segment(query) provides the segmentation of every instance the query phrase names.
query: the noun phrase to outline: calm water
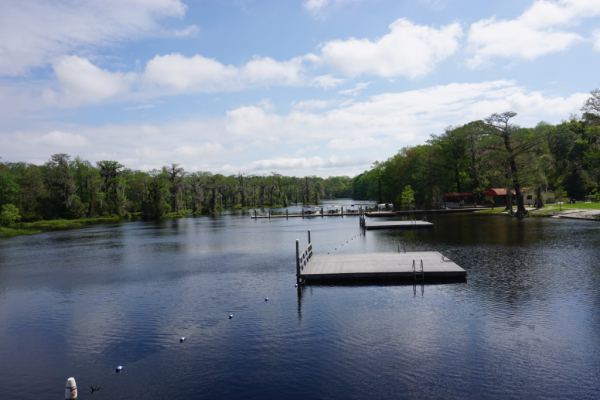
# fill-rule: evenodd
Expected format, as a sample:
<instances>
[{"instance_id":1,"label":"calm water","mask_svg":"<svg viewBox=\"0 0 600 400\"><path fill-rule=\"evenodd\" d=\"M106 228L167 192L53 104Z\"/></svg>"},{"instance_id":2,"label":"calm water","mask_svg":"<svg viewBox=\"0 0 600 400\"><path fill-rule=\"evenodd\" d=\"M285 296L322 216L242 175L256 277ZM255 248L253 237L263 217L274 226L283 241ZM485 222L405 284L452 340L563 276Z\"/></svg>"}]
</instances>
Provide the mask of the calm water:
<instances>
[{"instance_id":1,"label":"calm water","mask_svg":"<svg viewBox=\"0 0 600 400\"><path fill-rule=\"evenodd\" d=\"M357 217L251 221L249 213L231 212L218 217L101 225L0 240L0 399L63 399L65 379L75 376L82 399L152 398L157 399L226 398L544 398L600 398L600 222L543 219L522 220L473 214L428 216L435 229L412 231L370 231L361 238ZM418 286L406 285L313 285L295 290L295 238L306 244L306 229L311 229L315 253L396 251L399 241L409 250L441 251L468 271L468 283ZM91 396L89 387L98 385L102 388ZM125 366L120 374L113 372L117 365Z\"/></svg>"}]
</instances>

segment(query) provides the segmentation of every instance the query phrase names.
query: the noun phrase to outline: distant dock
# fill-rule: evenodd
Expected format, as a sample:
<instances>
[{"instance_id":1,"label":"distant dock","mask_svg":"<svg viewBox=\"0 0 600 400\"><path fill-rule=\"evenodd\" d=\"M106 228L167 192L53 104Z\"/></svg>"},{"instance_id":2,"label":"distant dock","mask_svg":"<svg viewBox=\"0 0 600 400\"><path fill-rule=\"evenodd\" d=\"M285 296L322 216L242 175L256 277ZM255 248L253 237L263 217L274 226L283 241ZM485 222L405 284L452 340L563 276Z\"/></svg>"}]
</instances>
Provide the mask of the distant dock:
<instances>
[{"instance_id":1,"label":"distant dock","mask_svg":"<svg viewBox=\"0 0 600 400\"><path fill-rule=\"evenodd\" d=\"M364 226L366 230L396 229L408 229L429 228L433 228L434 224L429 222L417 220L410 220L408 221L396 221L374 222L365 222Z\"/></svg>"},{"instance_id":2,"label":"distant dock","mask_svg":"<svg viewBox=\"0 0 600 400\"><path fill-rule=\"evenodd\" d=\"M493 207L487 206L480 206L478 207L469 207L446 209L439 209L421 210L399 211L368 211L364 214L368 217L382 217L399 216L403 216L419 214L439 214L456 213L475 212L485 210Z\"/></svg>"},{"instance_id":3,"label":"distant dock","mask_svg":"<svg viewBox=\"0 0 600 400\"><path fill-rule=\"evenodd\" d=\"M429 282L451 281L455 282L466 280L466 271L451 260L438 252L361 253L357 254L322 254L314 255L309 231L309 245L300 253L299 240L296 240L296 273L298 282L330 280L352 280L356 281L376 279L411 281L422 283Z\"/></svg>"}]
</instances>

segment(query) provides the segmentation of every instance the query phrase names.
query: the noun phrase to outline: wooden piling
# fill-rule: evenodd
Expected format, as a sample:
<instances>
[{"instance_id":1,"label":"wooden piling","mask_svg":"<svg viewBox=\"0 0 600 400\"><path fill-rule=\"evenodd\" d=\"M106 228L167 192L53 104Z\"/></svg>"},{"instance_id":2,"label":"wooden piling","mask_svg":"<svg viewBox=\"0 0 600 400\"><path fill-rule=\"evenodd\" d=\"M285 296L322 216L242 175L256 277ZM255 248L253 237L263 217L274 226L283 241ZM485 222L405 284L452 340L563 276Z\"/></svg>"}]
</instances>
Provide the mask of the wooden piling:
<instances>
[{"instance_id":1,"label":"wooden piling","mask_svg":"<svg viewBox=\"0 0 600 400\"><path fill-rule=\"evenodd\" d=\"M310 228L308 231L308 242L309 244L311 243L311 239Z\"/></svg>"},{"instance_id":2,"label":"wooden piling","mask_svg":"<svg viewBox=\"0 0 600 400\"><path fill-rule=\"evenodd\" d=\"M297 238L296 243L296 261L297 279L297 283L299 283L300 271L299 252L299 241Z\"/></svg>"}]
</instances>

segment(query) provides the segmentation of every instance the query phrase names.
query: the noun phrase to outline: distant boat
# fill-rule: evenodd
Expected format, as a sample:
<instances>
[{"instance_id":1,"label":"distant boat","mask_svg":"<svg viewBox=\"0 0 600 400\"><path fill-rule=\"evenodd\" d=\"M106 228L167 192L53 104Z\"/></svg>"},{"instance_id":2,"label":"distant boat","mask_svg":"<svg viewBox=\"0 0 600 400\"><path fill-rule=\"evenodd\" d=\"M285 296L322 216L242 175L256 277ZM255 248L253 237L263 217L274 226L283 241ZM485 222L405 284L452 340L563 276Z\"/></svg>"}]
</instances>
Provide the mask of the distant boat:
<instances>
[{"instance_id":1,"label":"distant boat","mask_svg":"<svg viewBox=\"0 0 600 400\"><path fill-rule=\"evenodd\" d=\"M306 209L302 209L304 210L304 214L318 214L321 208L317 207L308 206Z\"/></svg>"},{"instance_id":2,"label":"distant boat","mask_svg":"<svg viewBox=\"0 0 600 400\"><path fill-rule=\"evenodd\" d=\"M330 214L337 214L341 213L341 208L340 206L332 205L327 208L327 213Z\"/></svg>"},{"instance_id":3,"label":"distant boat","mask_svg":"<svg viewBox=\"0 0 600 400\"><path fill-rule=\"evenodd\" d=\"M354 205L350 205L352 206L346 208L345 213L352 214L356 213L357 214L359 213L359 209Z\"/></svg>"}]
</instances>

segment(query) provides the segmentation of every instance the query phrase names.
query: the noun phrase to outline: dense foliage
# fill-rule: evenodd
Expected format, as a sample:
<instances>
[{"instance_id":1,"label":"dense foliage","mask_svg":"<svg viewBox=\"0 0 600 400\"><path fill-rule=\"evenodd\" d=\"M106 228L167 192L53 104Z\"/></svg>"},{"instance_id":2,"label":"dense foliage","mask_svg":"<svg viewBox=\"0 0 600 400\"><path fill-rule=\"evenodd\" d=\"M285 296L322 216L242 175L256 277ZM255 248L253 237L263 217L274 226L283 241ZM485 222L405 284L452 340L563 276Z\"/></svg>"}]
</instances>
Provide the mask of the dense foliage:
<instances>
[{"instance_id":1,"label":"dense foliage","mask_svg":"<svg viewBox=\"0 0 600 400\"><path fill-rule=\"evenodd\" d=\"M426 144L403 148L394 156L383 162L376 162L370 169L352 179L352 197L391 203L405 206L413 195L416 206L439 207L443 200L443 193L473 193L476 202L483 203L485 190L491 188L504 188L515 192L518 215L526 214L521 191L525 188L535 188L537 205L543 205L544 193L549 189L565 191L568 197L580 200L587 198L599 199L600 189L600 90L595 90L581 109L585 112L581 117L573 115L567 120L555 126L542 122L533 128L522 128L509 122L516 114L512 112L494 114L482 121L474 121L461 126L449 126L442 135L432 135Z\"/></svg>"},{"instance_id":2,"label":"dense foliage","mask_svg":"<svg viewBox=\"0 0 600 400\"><path fill-rule=\"evenodd\" d=\"M15 206L23 221L33 221L45 219L69 219L114 216L123 216L133 213L139 213L148 218L159 218L191 210L197 213L219 211L225 207L244 208L282 206L287 207L288 203L317 203L322 199L330 199L351 196L351 179L347 177L332 177L325 179L313 176L300 178L283 176L275 173L268 176L240 174L229 176L207 172L189 173L176 164L147 172L130 170L116 161L99 161L94 165L77 157L73 160L68 154L54 154L46 164L40 166L21 162L0 164L0 207L11 204Z\"/></svg>"}]
</instances>

